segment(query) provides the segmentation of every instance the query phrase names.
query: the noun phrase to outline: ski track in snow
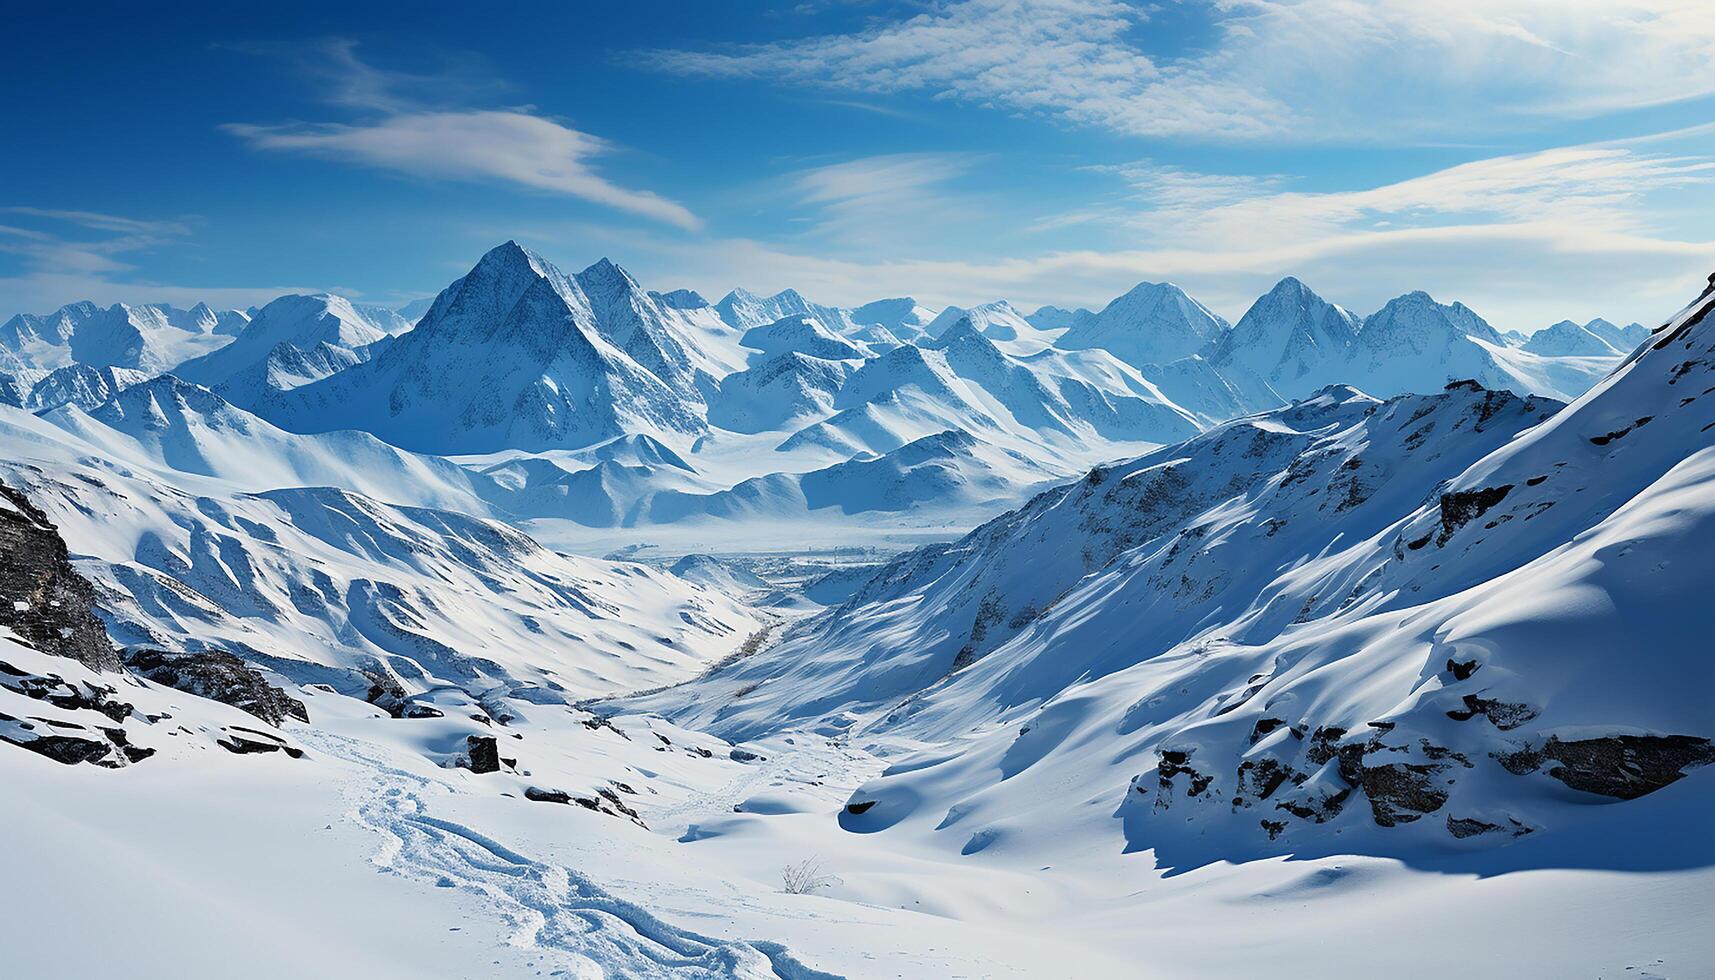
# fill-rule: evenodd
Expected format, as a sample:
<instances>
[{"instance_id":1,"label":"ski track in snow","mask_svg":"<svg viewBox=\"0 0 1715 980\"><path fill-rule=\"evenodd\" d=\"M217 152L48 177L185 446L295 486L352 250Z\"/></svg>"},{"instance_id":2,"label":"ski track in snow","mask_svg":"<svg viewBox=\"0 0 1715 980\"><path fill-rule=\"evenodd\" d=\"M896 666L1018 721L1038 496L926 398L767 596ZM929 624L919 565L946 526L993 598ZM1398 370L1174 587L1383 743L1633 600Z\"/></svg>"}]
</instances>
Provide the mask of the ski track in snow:
<instances>
[{"instance_id":1,"label":"ski track in snow","mask_svg":"<svg viewBox=\"0 0 1715 980\"><path fill-rule=\"evenodd\" d=\"M661 977L748 980L844 980L840 976L811 968L795 958L781 944L764 941L728 941L707 937L668 924L640 906L614 896L581 873L567 867L537 861L469 827L430 815L425 795L449 792L443 785L393 766L357 739L307 728L294 734L306 745L365 768L371 778L348 790L357 797L347 816L382 837L381 848L372 859L377 866L411 879L479 894L511 926L510 945L542 956L557 967L549 975L579 977Z\"/></svg>"}]
</instances>

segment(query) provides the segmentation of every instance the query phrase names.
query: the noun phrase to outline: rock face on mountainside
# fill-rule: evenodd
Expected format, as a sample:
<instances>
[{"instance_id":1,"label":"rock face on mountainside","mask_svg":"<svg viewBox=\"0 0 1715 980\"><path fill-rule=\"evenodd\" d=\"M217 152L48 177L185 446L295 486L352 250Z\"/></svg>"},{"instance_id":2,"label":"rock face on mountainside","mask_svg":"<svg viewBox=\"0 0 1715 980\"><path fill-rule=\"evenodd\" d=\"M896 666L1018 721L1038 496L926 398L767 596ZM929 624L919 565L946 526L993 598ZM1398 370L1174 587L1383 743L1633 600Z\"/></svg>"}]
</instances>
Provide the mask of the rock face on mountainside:
<instances>
[{"instance_id":1,"label":"rock face on mountainside","mask_svg":"<svg viewBox=\"0 0 1715 980\"><path fill-rule=\"evenodd\" d=\"M131 651L126 658L126 666L137 675L166 686L237 707L277 727L289 717L308 723L309 717L303 702L288 695L234 655L216 650L174 652L150 649Z\"/></svg>"},{"instance_id":2,"label":"rock face on mountainside","mask_svg":"<svg viewBox=\"0 0 1715 980\"><path fill-rule=\"evenodd\" d=\"M21 492L0 484L0 623L32 646L52 655L70 658L96 670L118 670L120 659L94 614L95 598L93 587L70 566L66 545L46 516Z\"/></svg>"}]
</instances>

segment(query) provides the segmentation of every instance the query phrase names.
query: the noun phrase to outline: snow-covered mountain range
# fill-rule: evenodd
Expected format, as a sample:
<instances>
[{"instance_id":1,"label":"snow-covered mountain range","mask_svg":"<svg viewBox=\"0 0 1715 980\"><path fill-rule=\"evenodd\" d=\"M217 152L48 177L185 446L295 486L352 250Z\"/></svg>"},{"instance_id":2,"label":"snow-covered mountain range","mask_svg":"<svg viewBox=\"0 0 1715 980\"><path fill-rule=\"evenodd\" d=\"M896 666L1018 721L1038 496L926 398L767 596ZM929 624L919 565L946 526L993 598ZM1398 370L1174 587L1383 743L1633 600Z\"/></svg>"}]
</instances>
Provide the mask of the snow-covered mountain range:
<instances>
[{"instance_id":1,"label":"snow-covered mountain range","mask_svg":"<svg viewBox=\"0 0 1715 980\"><path fill-rule=\"evenodd\" d=\"M61 974L73 939L79 968L149 976L224 975L239 961L263 975L952 976L1310 976L1373 970L1378 944L1412 952L1400 975L1443 975L1497 962L1518 976L1691 974L1714 953L1700 918L1714 886L1715 741L1706 584L1715 573L1715 283L1657 330L1566 320L1528 336L1500 332L1467 307L1411 291L1362 317L1285 278L1231 325L1173 285L1145 283L1098 309L1019 311L1003 300L933 311L906 297L841 309L782 293L653 291L607 259L572 274L509 241L424 305L389 311L328 294L286 296L248 312L79 303L0 326L0 765L8 840L52 843L9 850L3 959L19 975ZM121 910L92 937L73 910L93 895ZM1514 966L1519 931L1547 939ZM199 941L173 945L191 908Z\"/></svg>"},{"instance_id":2,"label":"snow-covered mountain range","mask_svg":"<svg viewBox=\"0 0 1715 980\"><path fill-rule=\"evenodd\" d=\"M599 548L613 528L646 525L690 546L714 524L737 538L781 533L780 518L823 528L829 542L850 534L889 536L975 524L1052 482L1343 382L1376 397L1435 392L1454 379L1567 401L1581 393L1640 341L1641 326L1560 323L1526 339L1504 337L1468 308L1410 292L1364 318L1324 300L1298 279L1285 278L1232 325L1172 284L1143 283L1095 311L1045 308L1026 316L1004 300L933 310L909 298L884 299L849 309L819 304L790 289L766 297L737 288L713 304L691 290L653 291L607 259L573 275L517 244L506 242L433 300L396 311L331 295L287 296L249 312L75 303L47 315L16 315L0 331L0 399L37 412L69 405L92 412L125 388L163 373L208 389L230 406L286 432L315 436L356 429L407 452L457 458L498 513L531 519L537 532L568 544ZM685 465L578 462L578 454L600 444L642 437L666 447ZM875 482L832 494L807 491L820 472ZM933 439L938 451L911 465L868 463ZM502 465L512 475L498 488L482 474Z\"/></svg>"}]
</instances>

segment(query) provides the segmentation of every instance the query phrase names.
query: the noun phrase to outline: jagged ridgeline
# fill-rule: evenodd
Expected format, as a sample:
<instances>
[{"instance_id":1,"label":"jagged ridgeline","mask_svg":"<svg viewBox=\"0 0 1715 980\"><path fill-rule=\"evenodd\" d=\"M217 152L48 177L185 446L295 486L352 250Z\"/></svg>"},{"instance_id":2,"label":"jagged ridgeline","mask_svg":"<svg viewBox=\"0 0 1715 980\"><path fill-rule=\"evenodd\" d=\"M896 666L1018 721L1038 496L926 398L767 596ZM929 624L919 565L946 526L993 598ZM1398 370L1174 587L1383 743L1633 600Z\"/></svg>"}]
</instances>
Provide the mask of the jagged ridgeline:
<instances>
[{"instance_id":1,"label":"jagged ridgeline","mask_svg":"<svg viewBox=\"0 0 1715 980\"><path fill-rule=\"evenodd\" d=\"M551 520L576 528L727 526L734 538L774 534L782 522L828 524L827 541L889 529L968 528L1091 466L1183 440L1231 419L1306 398L1330 384L1347 384L1375 397L1434 392L1453 379L1564 401L1583 393L1648 332L1599 320L1559 323L1530 338L1498 331L1468 307L1409 292L1361 318L1288 276L1231 323L1171 283L1142 283L1094 312L1045 307L1027 315L1004 300L933 310L906 296L845 308L816 303L791 288L766 297L738 289L713 304L691 290L652 291L607 258L573 274L513 241L494 248L436 297L398 312L326 294L284 296L249 312L75 303L47 315L20 314L0 326L0 401L31 410L111 453L137 450L177 471L239 478L249 490L328 484L398 503L443 507L509 520Z\"/></svg>"}]
</instances>

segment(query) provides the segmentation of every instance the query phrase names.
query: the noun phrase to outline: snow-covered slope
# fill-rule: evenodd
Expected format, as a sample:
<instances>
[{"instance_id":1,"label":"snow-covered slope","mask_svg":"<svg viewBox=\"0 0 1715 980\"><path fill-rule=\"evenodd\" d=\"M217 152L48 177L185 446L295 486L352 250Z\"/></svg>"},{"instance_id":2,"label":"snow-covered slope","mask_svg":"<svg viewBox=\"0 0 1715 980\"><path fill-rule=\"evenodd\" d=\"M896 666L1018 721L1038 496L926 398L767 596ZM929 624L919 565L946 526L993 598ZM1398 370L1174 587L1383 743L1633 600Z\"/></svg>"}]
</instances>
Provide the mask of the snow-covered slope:
<instances>
[{"instance_id":1,"label":"snow-covered slope","mask_svg":"<svg viewBox=\"0 0 1715 980\"><path fill-rule=\"evenodd\" d=\"M1401 300L1370 342L1411 362L1382 367L1431 390L1381 398L1341 383L1230 421L1238 406L1311 381L1347 318L1289 282L1233 333L1250 340L1138 368L1102 348L1018 353L961 317L932 339L870 344L879 322L759 334L757 340L841 338L866 357L820 360L789 344L745 349L739 330L694 296L648 293L610 262L571 277L506 249L440 296L421 326L320 381L327 418L400 418L485 456L419 457L362 432L290 433L182 380L81 367L55 382L74 399L44 414L0 407L0 489L0 836L10 841L1 931L11 972L185 977L347 975L831 977L838 976L1447 976L1500 964L1517 977L1696 975L1713 951L1703 915L1715 876L1715 751L1706 585L1715 572L1715 287L1625 358L1544 354L1507 341L1461 307ZM804 579L825 559L724 553L888 526L951 536L1035 486L1037 496L962 538L894 557L842 546L832 573L791 598L763 587L793 562ZM525 401L526 432L568 405L606 410L613 434L528 443L442 424L469 405L585 383L590 400ZM546 514L610 525L612 548L671 547L676 572L556 553L523 532L552 525ZM625 399L665 392L701 426L639 425ZM1568 407L1516 391L1610 372ZM1469 364L1512 392L1440 377ZM1138 432L1176 428L1171 446L1131 446Z\"/></svg>"},{"instance_id":2,"label":"snow-covered slope","mask_svg":"<svg viewBox=\"0 0 1715 980\"><path fill-rule=\"evenodd\" d=\"M372 347L393 333L382 325L400 329L403 320L375 322L376 307L361 311L346 299L328 294L283 296L264 306L227 346L174 367L173 373L184 380L213 389L235 405L252 410L271 411L278 393L324 378L371 357Z\"/></svg>"},{"instance_id":3,"label":"snow-covered slope","mask_svg":"<svg viewBox=\"0 0 1715 980\"><path fill-rule=\"evenodd\" d=\"M49 373L31 387L21 406L36 411L43 411L70 404L85 409L92 409L111 399L124 389L147 380L150 376L144 372L120 367L95 368L80 364L72 364Z\"/></svg>"},{"instance_id":4,"label":"snow-covered slope","mask_svg":"<svg viewBox=\"0 0 1715 980\"><path fill-rule=\"evenodd\" d=\"M768 583L745 567L707 554L691 554L682 557L668 569L673 575L728 595L738 595L768 588Z\"/></svg>"},{"instance_id":5,"label":"snow-covered slope","mask_svg":"<svg viewBox=\"0 0 1715 980\"><path fill-rule=\"evenodd\" d=\"M847 336L862 342L890 347L900 342L916 342L925 336L938 314L909 297L873 301L851 310L848 315L854 327Z\"/></svg>"},{"instance_id":6,"label":"snow-covered slope","mask_svg":"<svg viewBox=\"0 0 1715 980\"><path fill-rule=\"evenodd\" d=\"M962 515L1004 505L1024 490L1050 479L1055 473L1024 454L985 442L961 429L950 429L920 437L881 455L861 453L841 463L804 473L777 472L753 478L716 493L664 492L650 500L646 516L655 523L674 523L690 520L789 520L828 510L846 516L911 512Z\"/></svg>"},{"instance_id":7,"label":"snow-covered slope","mask_svg":"<svg viewBox=\"0 0 1715 980\"><path fill-rule=\"evenodd\" d=\"M801 314L793 314L771 323L751 328L744 333L740 342L745 348L761 352L765 358L793 352L825 360L849 360L862 359L866 352L830 331L813 317Z\"/></svg>"},{"instance_id":8,"label":"snow-covered slope","mask_svg":"<svg viewBox=\"0 0 1715 980\"><path fill-rule=\"evenodd\" d=\"M1053 306L1043 306L1025 317L1030 324L1040 330L1047 331L1063 331L1079 319L1095 315L1091 311L1084 309L1070 310Z\"/></svg>"},{"instance_id":9,"label":"snow-covered slope","mask_svg":"<svg viewBox=\"0 0 1715 980\"><path fill-rule=\"evenodd\" d=\"M1617 357L1625 352L1618 349L1594 331L1566 319L1543 329L1530 336L1522 346L1524 350L1541 355Z\"/></svg>"},{"instance_id":10,"label":"snow-covered slope","mask_svg":"<svg viewBox=\"0 0 1715 980\"><path fill-rule=\"evenodd\" d=\"M1372 536L1421 500L1425 488L1498 446L1557 407L1555 403L1462 387L1434 396L1406 396L1384 403L1347 387L1331 387L1305 402L1231 423L1136 460L1092 470L1083 480L1057 488L953 543L912 553L880 571L854 598L761 656L737 666L719 681L740 687L768 678L768 695L753 695L740 707L697 693L695 723L740 735L794 716L812 717L858 705L874 709L924 689L987 655L1058 604L1076 585L1131 553L1154 563L1136 587L1149 602L1127 613L1150 619L1148 630L1130 630L1123 657L1166 648L1197 631L1216 610L1229 615L1267 582L1272 570L1345 538ZM1049 655L1024 690L991 690L1003 707L1047 696L1081 677L1105 674L1131 663ZM1295 607L1274 618L1283 627L1299 610ZM849 656L857 647L870 651L861 661Z\"/></svg>"},{"instance_id":11,"label":"snow-covered slope","mask_svg":"<svg viewBox=\"0 0 1715 980\"><path fill-rule=\"evenodd\" d=\"M108 401L87 412L71 403L44 413L43 418L87 447L85 451L121 464L156 467L160 472L212 477L249 492L287 487L334 486L398 503L448 507L476 513L487 512L481 496L490 492L482 479L446 459L404 452L364 432L344 430L314 435L290 433L228 403L209 390L167 375L129 386Z\"/></svg>"},{"instance_id":12,"label":"snow-covered slope","mask_svg":"<svg viewBox=\"0 0 1715 980\"><path fill-rule=\"evenodd\" d=\"M1196 353L1228 329L1228 323L1171 283L1143 283L1112 301L1098 313L1076 318L1055 343L1063 349L1103 348L1135 367L1167 363Z\"/></svg>"},{"instance_id":13,"label":"snow-covered slope","mask_svg":"<svg viewBox=\"0 0 1715 980\"><path fill-rule=\"evenodd\" d=\"M451 683L476 695L499 685L552 701L679 680L742 640L753 621L729 601L645 567L559 556L502 524L441 510L392 506L347 490L312 487L243 494L223 479L190 480L183 491L161 480L163 475L103 464L75 439L40 442L44 423L5 409L6 482L23 489L60 529L82 571L102 588L104 617L118 643L235 650L301 683L324 682L360 695L379 675L413 694Z\"/></svg>"},{"instance_id":14,"label":"snow-covered slope","mask_svg":"<svg viewBox=\"0 0 1715 980\"><path fill-rule=\"evenodd\" d=\"M995 846L1034 866L1102 840L1113 850L1153 852L1158 868L1175 872L1275 855L1379 854L1450 870L1556 868L1613 824L1604 806L1695 780L1707 796L1715 723L1703 681L1708 613L1698 594L1715 568L1702 542L1715 528L1715 453L1700 436L1715 425L1715 285L1593 390L1562 410L1462 382L1438 397L1404 396L1381 403L1346 389L1237 423L1051 493L952 546L901 558L846 605L797 630L778 646L650 703L723 731L757 733L792 717L935 745L855 793L840 823L849 831L966 855Z\"/></svg>"},{"instance_id":15,"label":"snow-covered slope","mask_svg":"<svg viewBox=\"0 0 1715 980\"><path fill-rule=\"evenodd\" d=\"M1620 327L1602 318L1595 318L1584 324L1584 329L1595 334L1617 350L1623 353L1628 353L1649 337L1651 331L1639 323L1634 322L1624 327Z\"/></svg>"},{"instance_id":16,"label":"snow-covered slope","mask_svg":"<svg viewBox=\"0 0 1715 980\"><path fill-rule=\"evenodd\" d=\"M740 433L752 433L785 429L819 420L833 413L836 397L857 366L850 358L830 359L795 350L788 350L762 360L745 370L728 375L720 381L718 391L709 403L709 420L714 425ZM830 352L838 354L840 348L832 348Z\"/></svg>"},{"instance_id":17,"label":"snow-covered slope","mask_svg":"<svg viewBox=\"0 0 1715 980\"><path fill-rule=\"evenodd\" d=\"M963 429L1002 446L1060 447L1067 453L1112 442L1165 442L1197 431L1197 422L1134 371L1100 352L1064 352L1044 350L1030 357L1016 357L976 330L970 320L961 320L925 346L905 345L864 363L842 387L834 403L838 413L793 435L781 448L809 443L851 451L888 452L909 441L946 429Z\"/></svg>"}]
</instances>

